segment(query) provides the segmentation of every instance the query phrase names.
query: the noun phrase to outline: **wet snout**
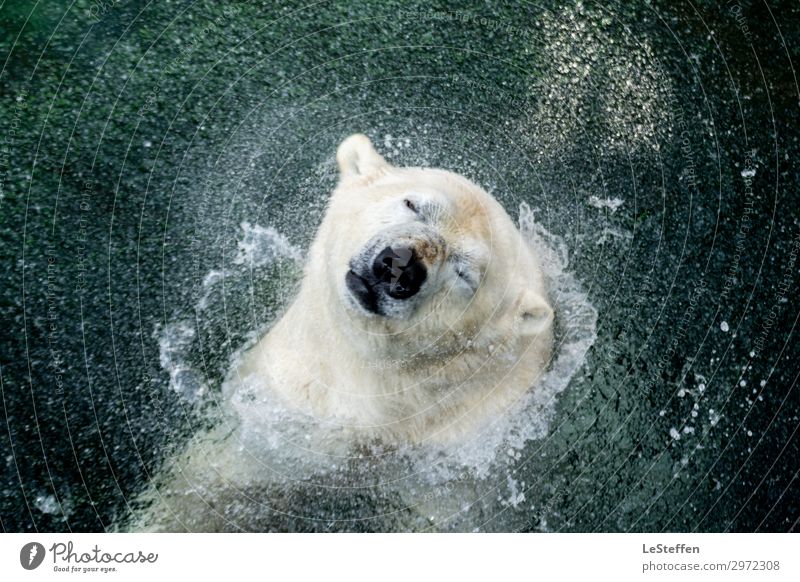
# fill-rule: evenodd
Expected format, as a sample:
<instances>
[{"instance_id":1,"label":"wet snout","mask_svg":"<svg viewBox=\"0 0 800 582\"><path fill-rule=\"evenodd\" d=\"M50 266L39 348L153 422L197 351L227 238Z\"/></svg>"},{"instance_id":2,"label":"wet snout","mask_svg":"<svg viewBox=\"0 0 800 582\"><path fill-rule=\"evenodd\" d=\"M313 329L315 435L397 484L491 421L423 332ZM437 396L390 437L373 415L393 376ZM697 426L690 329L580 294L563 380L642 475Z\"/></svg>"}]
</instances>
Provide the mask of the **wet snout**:
<instances>
[{"instance_id":1,"label":"wet snout","mask_svg":"<svg viewBox=\"0 0 800 582\"><path fill-rule=\"evenodd\" d=\"M345 276L345 284L350 293L365 310L381 315L395 314L403 303L419 294L429 277L429 271L434 265L443 248L428 237L420 238L398 237L387 244L378 240L368 246L368 250L351 261L350 269ZM402 310L411 308L410 304Z\"/></svg>"},{"instance_id":2,"label":"wet snout","mask_svg":"<svg viewBox=\"0 0 800 582\"><path fill-rule=\"evenodd\" d=\"M427 276L427 270L413 248L406 246L387 246L377 256L372 266L372 272L377 281L386 286L386 293L391 297L397 299L406 299L418 293Z\"/></svg>"}]
</instances>

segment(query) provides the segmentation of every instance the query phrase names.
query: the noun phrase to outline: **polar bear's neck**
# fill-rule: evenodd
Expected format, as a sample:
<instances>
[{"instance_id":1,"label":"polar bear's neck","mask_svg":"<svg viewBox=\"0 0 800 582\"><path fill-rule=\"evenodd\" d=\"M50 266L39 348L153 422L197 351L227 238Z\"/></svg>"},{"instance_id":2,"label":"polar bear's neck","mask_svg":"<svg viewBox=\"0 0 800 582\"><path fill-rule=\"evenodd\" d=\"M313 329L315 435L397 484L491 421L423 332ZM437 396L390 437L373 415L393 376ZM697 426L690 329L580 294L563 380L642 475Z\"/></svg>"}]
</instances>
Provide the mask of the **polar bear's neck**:
<instances>
[{"instance_id":1,"label":"polar bear's neck","mask_svg":"<svg viewBox=\"0 0 800 582\"><path fill-rule=\"evenodd\" d=\"M526 370L524 384L516 380L528 363L519 361L510 353L504 354L504 346L464 345L455 353L417 353L413 357L392 350L393 343L378 335L366 345L361 336L353 337L354 331L344 326L338 313L324 307L338 304L333 295L320 302L320 289L313 289L313 296L302 288L295 302L264 340L258 364L269 378L273 389L293 405L315 416L340 418L353 425L383 427L375 430L391 433L391 438L417 441L442 431L456 433L460 425L473 426L476 419L468 417L479 410L482 415L488 413L486 395L491 394L492 414L500 413L527 389L531 376Z\"/></svg>"}]
</instances>

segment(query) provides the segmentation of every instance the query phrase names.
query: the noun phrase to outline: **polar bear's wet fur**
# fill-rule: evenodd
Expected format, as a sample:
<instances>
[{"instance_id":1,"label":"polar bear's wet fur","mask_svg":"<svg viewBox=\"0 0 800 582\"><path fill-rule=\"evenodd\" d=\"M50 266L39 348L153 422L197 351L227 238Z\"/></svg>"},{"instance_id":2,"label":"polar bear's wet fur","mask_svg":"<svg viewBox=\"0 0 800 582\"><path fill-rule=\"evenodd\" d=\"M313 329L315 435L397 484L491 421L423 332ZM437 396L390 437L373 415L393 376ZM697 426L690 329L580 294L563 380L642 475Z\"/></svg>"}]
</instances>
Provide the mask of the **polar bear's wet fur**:
<instances>
[{"instance_id":1,"label":"polar bear's wet fur","mask_svg":"<svg viewBox=\"0 0 800 582\"><path fill-rule=\"evenodd\" d=\"M525 392L533 390L546 369L552 349L553 311L548 301L542 273L535 256L502 206L488 193L464 177L445 170L394 166L379 155L367 137L356 133L345 140L336 153L341 176L309 252L299 293L284 315L260 341L245 353L226 381L226 394L234 395L245 385L252 401L273 400L307 418L338 427L344 441L444 446L472 436L515 407ZM197 439L177 462L182 477L168 477L168 488L191 489L199 479L212 489L214 480L201 477L204 467L230 486L249 487L258 481L258 468L248 467L238 429L233 428L224 435ZM240 416L248 412L231 397L231 414Z\"/></svg>"},{"instance_id":2,"label":"polar bear's wet fur","mask_svg":"<svg viewBox=\"0 0 800 582\"><path fill-rule=\"evenodd\" d=\"M358 432L369 433L391 441L455 440L511 407L544 370L551 351L553 313L546 296L538 261L499 202L462 176L439 169L397 168L384 161L365 135L353 135L340 144L337 155L341 176L311 250L299 295L281 320L247 356L237 372L241 380L251 375L263 378L287 402L317 417L335 417Z\"/></svg>"}]
</instances>

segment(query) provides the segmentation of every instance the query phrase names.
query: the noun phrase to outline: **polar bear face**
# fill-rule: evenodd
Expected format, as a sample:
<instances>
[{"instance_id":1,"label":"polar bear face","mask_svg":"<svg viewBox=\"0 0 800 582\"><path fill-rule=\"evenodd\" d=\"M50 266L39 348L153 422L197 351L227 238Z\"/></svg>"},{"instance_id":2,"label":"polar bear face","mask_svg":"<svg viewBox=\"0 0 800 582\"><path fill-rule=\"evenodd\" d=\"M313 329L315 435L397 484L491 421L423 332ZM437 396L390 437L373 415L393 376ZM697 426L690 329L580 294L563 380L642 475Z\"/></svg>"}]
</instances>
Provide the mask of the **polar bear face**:
<instances>
[{"instance_id":1,"label":"polar bear face","mask_svg":"<svg viewBox=\"0 0 800 582\"><path fill-rule=\"evenodd\" d=\"M343 142L337 153L341 175L314 244L308 274L324 274L327 280L310 282L327 286L338 317L354 344L364 344L364 352L374 356L376 343L384 343L384 352L401 358L426 353L440 355L464 349L475 342L486 345L520 343L549 332L554 314L546 299L541 273L535 257L507 214L494 198L466 178L444 170L393 167L378 154L364 135L354 135Z\"/></svg>"}]
</instances>

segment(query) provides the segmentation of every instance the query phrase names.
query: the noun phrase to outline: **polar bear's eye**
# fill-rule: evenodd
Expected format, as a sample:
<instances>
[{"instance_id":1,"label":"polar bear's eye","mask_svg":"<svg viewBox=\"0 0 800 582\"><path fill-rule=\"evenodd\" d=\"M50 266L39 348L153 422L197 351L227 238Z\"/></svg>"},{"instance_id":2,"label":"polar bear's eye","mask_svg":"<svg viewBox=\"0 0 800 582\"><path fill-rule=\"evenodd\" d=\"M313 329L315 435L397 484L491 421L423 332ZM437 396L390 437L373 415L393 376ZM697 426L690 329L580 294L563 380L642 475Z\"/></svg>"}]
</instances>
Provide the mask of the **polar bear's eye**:
<instances>
[{"instance_id":1,"label":"polar bear's eye","mask_svg":"<svg viewBox=\"0 0 800 582\"><path fill-rule=\"evenodd\" d=\"M466 283L473 292L477 289L477 284L471 272L464 265L460 265L455 268L457 276L465 283Z\"/></svg>"},{"instance_id":2,"label":"polar bear's eye","mask_svg":"<svg viewBox=\"0 0 800 582\"><path fill-rule=\"evenodd\" d=\"M404 199L404 205L414 213L418 213L419 211L416 205L412 201L408 199Z\"/></svg>"}]
</instances>

